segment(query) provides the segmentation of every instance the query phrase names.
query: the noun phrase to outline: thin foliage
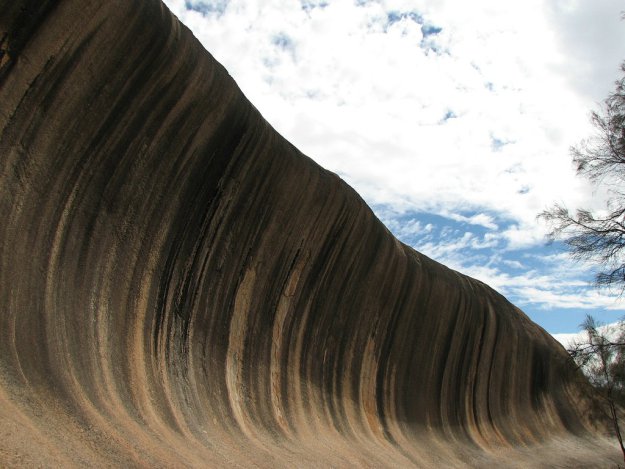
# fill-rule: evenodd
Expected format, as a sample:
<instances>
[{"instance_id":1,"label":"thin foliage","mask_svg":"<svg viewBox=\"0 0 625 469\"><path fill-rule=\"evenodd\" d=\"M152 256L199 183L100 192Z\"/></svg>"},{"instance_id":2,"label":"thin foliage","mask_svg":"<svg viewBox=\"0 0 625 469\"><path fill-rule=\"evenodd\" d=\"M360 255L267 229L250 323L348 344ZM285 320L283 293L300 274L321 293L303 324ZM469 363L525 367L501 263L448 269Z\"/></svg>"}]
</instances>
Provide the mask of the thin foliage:
<instances>
[{"instance_id":1,"label":"thin foliage","mask_svg":"<svg viewBox=\"0 0 625 469\"><path fill-rule=\"evenodd\" d=\"M562 240L567 246L572 257L578 260L593 262L599 268L595 280L599 287L615 286L623 293L625 289L625 194L618 188L625 187L625 62L620 66L623 77L615 82L615 90L606 98L600 111L591 113L591 120L596 130L596 134L570 150L578 174L587 178L593 183L608 188L611 196L602 214L598 214L586 209L581 208L572 212L562 205L557 204L538 215L550 225L549 239L554 240Z\"/></svg>"},{"instance_id":2,"label":"thin foliage","mask_svg":"<svg viewBox=\"0 0 625 469\"><path fill-rule=\"evenodd\" d=\"M602 403L602 410L611 422L625 461L625 448L619 422L619 407L625 403L625 322L622 321L614 325L606 326L598 323L592 316L588 315L581 326L585 332L585 339L576 341L568 349L569 354L591 383Z\"/></svg>"}]
</instances>

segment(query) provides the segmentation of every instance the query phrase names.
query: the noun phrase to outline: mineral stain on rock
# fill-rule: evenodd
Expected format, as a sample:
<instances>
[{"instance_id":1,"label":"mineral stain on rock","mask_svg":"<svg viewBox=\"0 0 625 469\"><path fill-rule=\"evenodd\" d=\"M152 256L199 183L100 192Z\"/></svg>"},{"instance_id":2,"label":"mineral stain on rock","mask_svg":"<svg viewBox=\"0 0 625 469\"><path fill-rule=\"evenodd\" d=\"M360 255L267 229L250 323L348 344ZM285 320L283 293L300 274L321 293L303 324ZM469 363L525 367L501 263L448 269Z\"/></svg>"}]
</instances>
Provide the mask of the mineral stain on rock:
<instances>
[{"instance_id":1,"label":"mineral stain on rock","mask_svg":"<svg viewBox=\"0 0 625 469\"><path fill-rule=\"evenodd\" d=\"M351 188L298 151L268 125L226 72L159 1L86 0L28 1L0 0L0 465L5 466L247 466L484 467L605 466L620 459L614 444L602 437L604 423L593 419L563 348L507 300L482 283L440 265L397 241Z\"/></svg>"}]
</instances>

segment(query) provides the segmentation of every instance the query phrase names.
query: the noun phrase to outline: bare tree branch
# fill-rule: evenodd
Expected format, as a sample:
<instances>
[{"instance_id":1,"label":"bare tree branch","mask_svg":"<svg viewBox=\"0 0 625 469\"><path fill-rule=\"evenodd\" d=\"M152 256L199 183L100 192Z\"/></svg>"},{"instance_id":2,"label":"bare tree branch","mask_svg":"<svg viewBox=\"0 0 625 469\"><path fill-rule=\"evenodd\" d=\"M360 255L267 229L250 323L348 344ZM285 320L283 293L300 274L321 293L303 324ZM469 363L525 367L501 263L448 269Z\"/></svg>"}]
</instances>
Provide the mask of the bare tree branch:
<instances>
[{"instance_id":1,"label":"bare tree branch","mask_svg":"<svg viewBox=\"0 0 625 469\"><path fill-rule=\"evenodd\" d=\"M580 208L573 214L564 206L557 204L538 215L550 225L549 239L553 240L562 240L567 246L574 259L595 262L600 269L595 278L596 285L602 287L615 286L625 293L625 194L619 190L625 185L625 61L621 66L622 77L615 82L615 89L604 101L600 111L591 113L591 121L596 129L596 134L570 149L578 175L586 177L592 182L614 188L613 196L607 203L607 216L599 216L586 209Z\"/></svg>"},{"instance_id":2,"label":"bare tree branch","mask_svg":"<svg viewBox=\"0 0 625 469\"><path fill-rule=\"evenodd\" d=\"M618 418L617 405L623 405L625 397L625 321L619 322L616 326L608 327L597 322L592 316L588 315L581 325L586 335L586 339L575 341L568 349L569 354L577 366L586 376L604 403L606 407L603 411L610 419L625 460L625 448Z\"/></svg>"}]
</instances>

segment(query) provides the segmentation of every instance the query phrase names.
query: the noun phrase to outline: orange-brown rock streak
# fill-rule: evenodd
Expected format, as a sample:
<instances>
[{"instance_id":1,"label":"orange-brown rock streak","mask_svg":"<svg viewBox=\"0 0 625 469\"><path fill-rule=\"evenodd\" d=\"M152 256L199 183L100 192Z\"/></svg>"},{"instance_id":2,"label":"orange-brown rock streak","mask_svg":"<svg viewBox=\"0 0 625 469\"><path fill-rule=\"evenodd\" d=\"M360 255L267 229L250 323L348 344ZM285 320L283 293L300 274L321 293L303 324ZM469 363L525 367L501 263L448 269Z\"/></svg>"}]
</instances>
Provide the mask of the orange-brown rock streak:
<instances>
[{"instance_id":1,"label":"orange-brown rock streak","mask_svg":"<svg viewBox=\"0 0 625 469\"><path fill-rule=\"evenodd\" d=\"M604 440L595 438L593 423L586 417L562 348L501 296L483 284L444 267L398 242L350 187L300 153L267 124L226 72L161 3L154 0L0 0L0 466L31 466L307 466L539 466L547 460L566 466L576 461L601 465L619 457Z\"/></svg>"}]
</instances>

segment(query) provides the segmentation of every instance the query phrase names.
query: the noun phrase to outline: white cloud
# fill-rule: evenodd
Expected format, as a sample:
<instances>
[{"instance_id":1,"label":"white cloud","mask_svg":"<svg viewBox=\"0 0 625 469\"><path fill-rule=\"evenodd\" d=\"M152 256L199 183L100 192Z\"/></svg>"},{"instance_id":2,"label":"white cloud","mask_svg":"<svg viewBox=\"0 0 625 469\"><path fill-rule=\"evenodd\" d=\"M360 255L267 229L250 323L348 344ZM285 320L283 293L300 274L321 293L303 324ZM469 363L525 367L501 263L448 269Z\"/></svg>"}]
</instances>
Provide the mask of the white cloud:
<instances>
[{"instance_id":1,"label":"white cloud","mask_svg":"<svg viewBox=\"0 0 625 469\"><path fill-rule=\"evenodd\" d=\"M584 343L588 341L587 331L581 330L576 333L564 333L552 334L554 338L558 341L567 349L574 346L577 343ZM603 325L598 327L599 333L612 340L616 340L622 327L622 323L619 321L612 323Z\"/></svg>"},{"instance_id":2,"label":"white cloud","mask_svg":"<svg viewBox=\"0 0 625 469\"><path fill-rule=\"evenodd\" d=\"M502 260L501 262L506 266L513 269L526 269L525 265L520 262L516 260Z\"/></svg>"},{"instance_id":3,"label":"white cloud","mask_svg":"<svg viewBox=\"0 0 625 469\"><path fill-rule=\"evenodd\" d=\"M445 216L453 220L466 223L473 225L478 225L493 230L497 230L498 226L495 222L493 217L489 215L482 213L478 213L474 215L470 216L464 216L460 214L454 213L442 213L441 215Z\"/></svg>"},{"instance_id":4,"label":"white cloud","mask_svg":"<svg viewBox=\"0 0 625 469\"><path fill-rule=\"evenodd\" d=\"M502 231L501 236L507 241L507 250L515 250L538 245L539 244L545 242L545 235L540 225L528 223L525 223L521 225L513 225Z\"/></svg>"},{"instance_id":5,"label":"white cloud","mask_svg":"<svg viewBox=\"0 0 625 469\"><path fill-rule=\"evenodd\" d=\"M623 48L625 41L625 25L621 19L625 7L621 0L595 0L591 1L575 0L558 0L544 3L548 20L553 26L559 48L567 55L567 67L563 70L573 86L593 100L599 102L613 89L613 82L618 77L620 63L625 59Z\"/></svg>"}]
</instances>

